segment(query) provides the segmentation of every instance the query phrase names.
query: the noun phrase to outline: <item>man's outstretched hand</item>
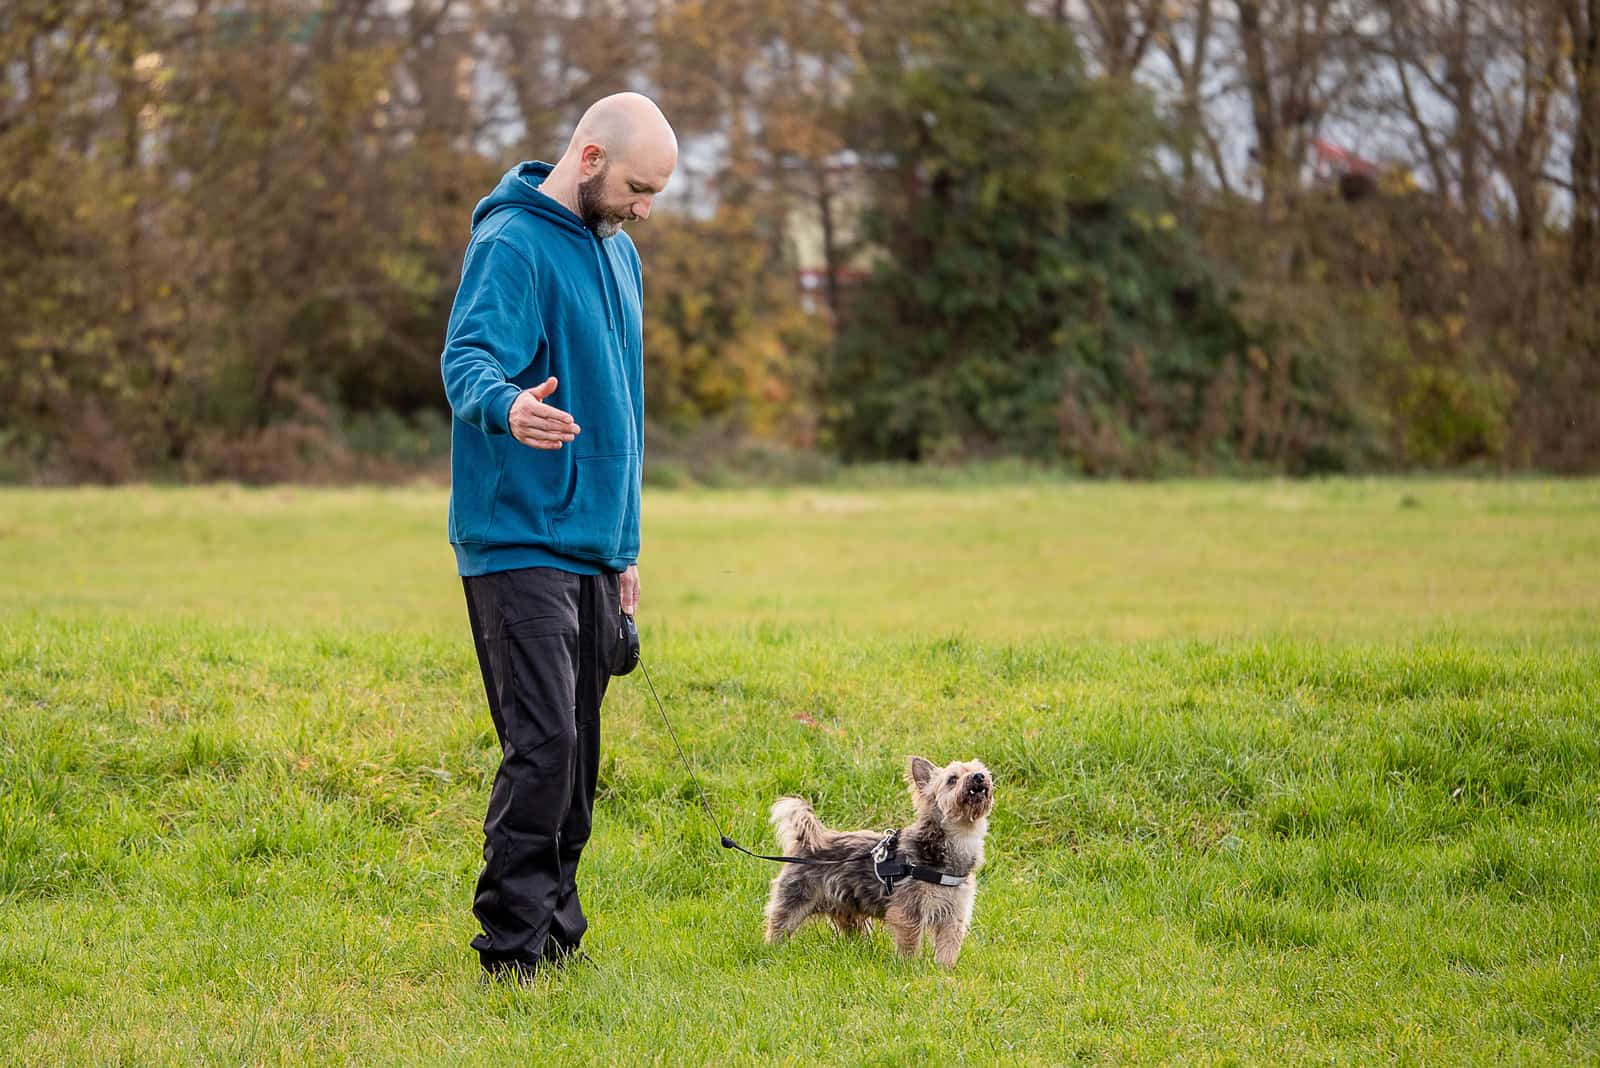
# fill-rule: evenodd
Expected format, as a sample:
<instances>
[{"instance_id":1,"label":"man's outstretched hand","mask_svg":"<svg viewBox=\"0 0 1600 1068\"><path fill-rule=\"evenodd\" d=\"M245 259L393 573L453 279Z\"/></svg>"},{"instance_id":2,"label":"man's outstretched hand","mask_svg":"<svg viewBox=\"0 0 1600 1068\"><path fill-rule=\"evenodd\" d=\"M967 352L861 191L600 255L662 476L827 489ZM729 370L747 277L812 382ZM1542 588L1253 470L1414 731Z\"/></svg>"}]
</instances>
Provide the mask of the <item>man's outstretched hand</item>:
<instances>
[{"instance_id":1,"label":"man's outstretched hand","mask_svg":"<svg viewBox=\"0 0 1600 1068\"><path fill-rule=\"evenodd\" d=\"M520 442L533 448L546 449L558 449L575 438L581 429L569 413L543 403L557 388L557 378L551 377L540 385L524 390L515 400L509 412L508 423L511 434Z\"/></svg>"}]
</instances>

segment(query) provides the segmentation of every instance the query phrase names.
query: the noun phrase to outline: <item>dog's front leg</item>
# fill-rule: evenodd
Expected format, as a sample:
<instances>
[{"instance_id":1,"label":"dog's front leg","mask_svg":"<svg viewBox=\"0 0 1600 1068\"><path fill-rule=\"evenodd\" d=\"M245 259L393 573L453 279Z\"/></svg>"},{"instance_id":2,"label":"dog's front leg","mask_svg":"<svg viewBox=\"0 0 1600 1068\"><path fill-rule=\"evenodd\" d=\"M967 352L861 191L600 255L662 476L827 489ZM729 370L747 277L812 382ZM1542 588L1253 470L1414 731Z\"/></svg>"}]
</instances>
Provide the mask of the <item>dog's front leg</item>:
<instances>
[{"instance_id":1,"label":"dog's front leg","mask_svg":"<svg viewBox=\"0 0 1600 1068\"><path fill-rule=\"evenodd\" d=\"M966 926L958 922L941 923L934 927L932 933L936 963L947 968L954 966L959 955L966 932Z\"/></svg>"},{"instance_id":2,"label":"dog's front leg","mask_svg":"<svg viewBox=\"0 0 1600 1068\"><path fill-rule=\"evenodd\" d=\"M902 956L915 956L920 948L922 929L920 917L897 905L891 905L884 917L884 922L892 931L897 949Z\"/></svg>"}]
</instances>

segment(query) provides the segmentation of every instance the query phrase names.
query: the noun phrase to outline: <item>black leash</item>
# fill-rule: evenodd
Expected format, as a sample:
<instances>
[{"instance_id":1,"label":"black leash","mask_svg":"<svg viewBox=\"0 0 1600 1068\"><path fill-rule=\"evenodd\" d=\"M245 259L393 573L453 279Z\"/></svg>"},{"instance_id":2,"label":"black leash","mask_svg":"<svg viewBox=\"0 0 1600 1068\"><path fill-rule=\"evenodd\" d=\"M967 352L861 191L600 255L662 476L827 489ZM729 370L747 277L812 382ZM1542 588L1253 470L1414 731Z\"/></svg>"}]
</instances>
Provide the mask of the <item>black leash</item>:
<instances>
[{"instance_id":1,"label":"black leash","mask_svg":"<svg viewBox=\"0 0 1600 1068\"><path fill-rule=\"evenodd\" d=\"M643 672L660 716L676 748L681 761L695 786L706 817L715 829L723 848L736 850L754 858L783 863L823 866L845 863L841 860L829 861L798 857L759 854L747 849L725 834L716 818L702 787L665 712L648 670L636 648L633 652L634 659Z\"/></svg>"},{"instance_id":2,"label":"black leash","mask_svg":"<svg viewBox=\"0 0 1600 1068\"><path fill-rule=\"evenodd\" d=\"M661 719L696 790L706 817L715 830L723 848L736 850L751 857L775 862L813 866L832 866L853 862L850 858L831 860L755 853L735 841L724 832L668 718L647 667L643 663L633 617L624 615L623 632L626 642L623 658L625 663L616 665L613 674L627 674L636 666L641 668ZM899 831L891 830L885 833L871 853L875 874L882 884L886 893L892 893L896 882L907 877L935 885L956 886L966 881L966 874L957 875L911 863L901 857L898 850Z\"/></svg>"}]
</instances>

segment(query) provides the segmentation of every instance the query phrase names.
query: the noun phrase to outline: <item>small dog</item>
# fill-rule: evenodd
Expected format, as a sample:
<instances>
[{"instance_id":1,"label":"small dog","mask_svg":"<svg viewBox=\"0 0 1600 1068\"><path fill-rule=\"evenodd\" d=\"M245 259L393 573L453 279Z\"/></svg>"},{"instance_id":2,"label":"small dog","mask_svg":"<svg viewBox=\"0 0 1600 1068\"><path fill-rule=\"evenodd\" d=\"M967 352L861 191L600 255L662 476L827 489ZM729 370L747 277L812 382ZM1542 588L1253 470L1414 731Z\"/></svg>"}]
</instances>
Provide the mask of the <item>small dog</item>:
<instances>
[{"instance_id":1,"label":"small dog","mask_svg":"<svg viewBox=\"0 0 1600 1068\"><path fill-rule=\"evenodd\" d=\"M887 889L875 866L874 850L885 840L881 833L868 830L842 832L825 828L805 799L782 797L772 806L771 819L784 854L822 863L783 865L773 880L766 910L766 941L782 942L813 914L824 914L846 935L868 934L873 917L883 920L893 933L898 952L909 957L918 953L924 932L931 936L938 965L954 966L970 924L976 889L974 873L983 863L987 819L994 801L994 780L982 763L974 761L952 763L941 770L922 757L911 757L906 774L916 813L914 822L898 834L898 856L928 873L949 875L949 885L907 877Z\"/></svg>"}]
</instances>

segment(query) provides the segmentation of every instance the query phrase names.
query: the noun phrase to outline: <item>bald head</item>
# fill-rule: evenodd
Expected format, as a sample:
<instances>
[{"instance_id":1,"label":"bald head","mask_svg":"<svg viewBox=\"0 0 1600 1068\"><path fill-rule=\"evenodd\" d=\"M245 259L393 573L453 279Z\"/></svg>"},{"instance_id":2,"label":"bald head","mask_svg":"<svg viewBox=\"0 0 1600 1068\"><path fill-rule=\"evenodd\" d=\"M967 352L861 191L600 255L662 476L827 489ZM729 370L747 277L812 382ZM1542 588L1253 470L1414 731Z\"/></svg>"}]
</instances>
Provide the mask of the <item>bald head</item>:
<instances>
[{"instance_id":1,"label":"bald head","mask_svg":"<svg viewBox=\"0 0 1600 1068\"><path fill-rule=\"evenodd\" d=\"M591 105L581 118L564 153L542 185L542 191L570 208L588 227L603 239L614 235L626 222L648 218L655 196L665 188L675 168L678 154L676 135L656 104L644 95L628 92L608 96Z\"/></svg>"},{"instance_id":2,"label":"bald head","mask_svg":"<svg viewBox=\"0 0 1600 1068\"><path fill-rule=\"evenodd\" d=\"M675 166L677 155L677 140L669 123L654 101L638 93L624 92L604 97L590 106L581 117L566 150L568 155L582 154L588 146L598 146L611 162L631 164L647 170L664 171L667 177Z\"/></svg>"}]
</instances>

